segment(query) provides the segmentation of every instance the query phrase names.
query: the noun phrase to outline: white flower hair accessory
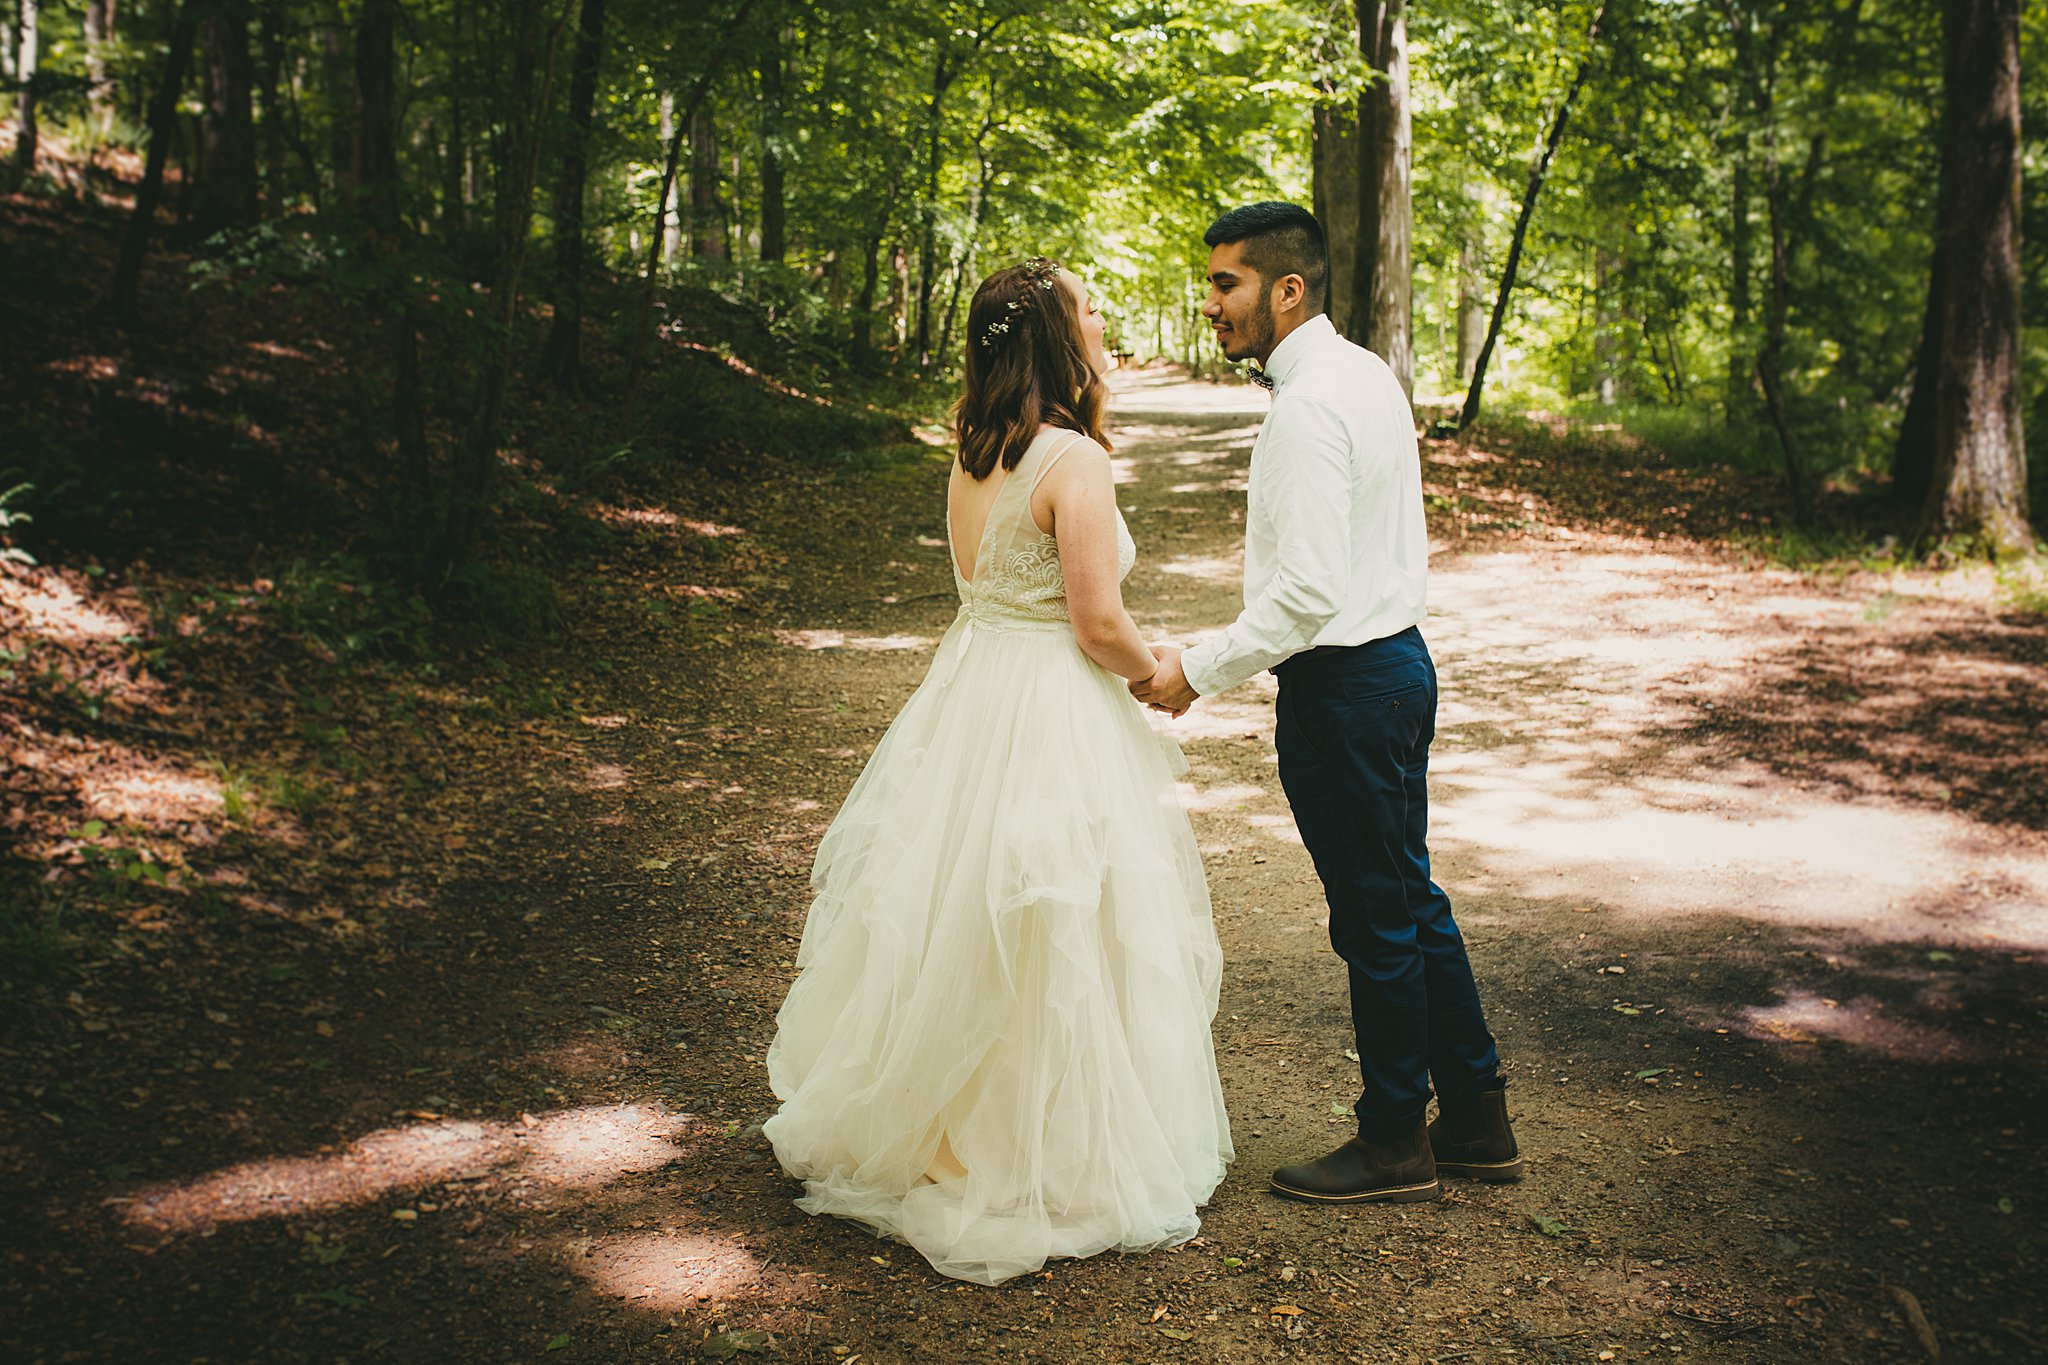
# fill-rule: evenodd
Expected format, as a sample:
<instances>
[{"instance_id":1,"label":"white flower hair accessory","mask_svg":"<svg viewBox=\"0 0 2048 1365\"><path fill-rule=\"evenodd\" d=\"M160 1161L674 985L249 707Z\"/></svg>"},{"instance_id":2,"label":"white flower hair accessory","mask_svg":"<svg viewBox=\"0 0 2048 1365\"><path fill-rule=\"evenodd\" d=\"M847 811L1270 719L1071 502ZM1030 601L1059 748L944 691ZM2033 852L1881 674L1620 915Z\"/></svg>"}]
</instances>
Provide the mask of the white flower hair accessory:
<instances>
[{"instance_id":1,"label":"white flower hair accessory","mask_svg":"<svg viewBox=\"0 0 2048 1365\"><path fill-rule=\"evenodd\" d=\"M986 327L979 339L979 345L983 348L991 347L1000 337L1010 332L1012 316L1026 311L1035 297L1033 290L1050 291L1055 287L1054 280L1061 268L1048 258L1034 257L1024 263L1023 288L1019 297L1006 303L1005 313Z\"/></svg>"}]
</instances>

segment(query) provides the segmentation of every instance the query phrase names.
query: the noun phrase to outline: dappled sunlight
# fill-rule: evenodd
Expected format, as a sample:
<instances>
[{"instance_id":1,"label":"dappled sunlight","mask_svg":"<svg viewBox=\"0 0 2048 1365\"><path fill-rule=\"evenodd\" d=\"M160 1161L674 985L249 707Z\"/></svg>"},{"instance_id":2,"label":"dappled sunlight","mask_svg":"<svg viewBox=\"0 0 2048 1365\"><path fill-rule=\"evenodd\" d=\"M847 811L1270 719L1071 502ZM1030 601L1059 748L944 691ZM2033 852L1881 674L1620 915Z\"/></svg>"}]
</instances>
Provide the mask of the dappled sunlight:
<instances>
[{"instance_id":1,"label":"dappled sunlight","mask_svg":"<svg viewBox=\"0 0 2048 1365\"><path fill-rule=\"evenodd\" d=\"M1161 368L1141 370L1117 370L1108 377L1111 416L1122 429L1130 427L1124 419L1141 415L1151 419L1232 414L1263 415L1271 407L1271 396L1263 389L1240 379L1222 383L1189 382L1183 370Z\"/></svg>"},{"instance_id":2,"label":"dappled sunlight","mask_svg":"<svg viewBox=\"0 0 2048 1365\"><path fill-rule=\"evenodd\" d=\"M1590 779L1573 764L1515 764L1449 759L1437 765L1431 824L1436 847L1474 859L1522 894L1581 899L1627 915L1720 914L1779 924L1853 930L1874 940L1991 941L2018 948L2048 948L2048 856L1984 855L1984 870L1999 872L2004 894L1960 898L1929 908L1924 897L1926 869L1952 860L1959 824L1942 815L1875 805L1849 805L1803 794L1767 780L1746 788L1724 777L1714 784L1638 779L1633 785ZM1657 808L1657 793L1668 795L1670 808Z\"/></svg>"},{"instance_id":3,"label":"dappled sunlight","mask_svg":"<svg viewBox=\"0 0 2048 1365\"><path fill-rule=\"evenodd\" d=\"M80 774L77 788L79 800L94 817L115 822L131 823L155 829L166 829L223 817L223 796L219 783L137 759L121 767L102 766Z\"/></svg>"},{"instance_id":4,"label":"dappled sunlight","mask_svg":"<svg viewBox=\"0 0 2048 1365\"><path fill-rule=\"evenodd\" d=\"M792 1276L768 1277L766 1264L736 1238L688 1228L668 1228L598 1241L573 1263L597 1290L635 1306L660 1311L678 1311L707 1301L744 1298L754 1302L790 1302L810 1296Z\"/></svg>"},{"instance_id":5,"label":"dappled sunlight","mask_svg":"<svg viewBox=\"0 0 2048 1365\"><path fill-rule=\"evenodd\" d=\"M1200 555L1186 555L1176 556L1155 566L1158 572L1185 577L1190 577L1213 583L1226 583L1242 579L1242 554L1220 556Z\"/></svg>"},{"instance_id":6,"label":"dappled sunlight","mask_svg":"<svg viewBox=\"0 0 2048 1365\"><path fill-rule=\"evenodd\" d=\"M136 626L121 616L92 603L65 577L55 573L40 573L32 576L0 575L0 628L23 631L65 644L113 643L138 632Z\"/></svg>"},{"instance_id":7,"label":"dappled sunlight","mask_svg":"<svg viewBox=\"0 0 2048 1365\"><path fill-rule=\"evenodd\" d=\"M673 529L681 523L676 514L662 509L603 504L594 509L598 518L607 524L622 529L646 528Z\"/></svg>"},{"instance_id":8,"label":"dappled sunlight","mask_svg":"<svg viewBox=\"0 0 2048 1365\"><path fill-rule=\"evenodd\" d=\"M172 1235L203 1234L223 1224L332 1211L439 1184L502 1174L565 1190L587 1190L623 1176L659 1168L683 1155L672 1140L690 1126L693 1117L640 1103L561 1110L547 1116L488 1121L435 1119L377 1130L333 1151L307 1157L279 1157L246 1162L212 1174L147 1187L103 1201L129 1226Z\"/></svg>"},{"instance_id":9,"label":"dappled sunlight","mask_svg":"<svg viewBox=\"0 0 2048 1365\"><path fill-rule=\"evenodd\" d=\"M1894 1060L1927 1063L1969 1063L1983 1060L1987 1049L1937 1028L1895 1017L1883 1002L1865 995L1839 1000L1800 987L1785 988L1779 1001L1769 1006L1747 1006L1734 1013L1730 1026L1748 1037L1769 1043L1812 1044L1825 1040L1855 1046Z\"/></svg>"},{"instance_id":10,"label":"dappled sunlight","mask_svg":"<svg viewBox=\"0 0 2048 1365\"><path fill-rule=\"evenodd\" d=\"M590 790L618 790L628 788L633 780L628 769L619 764L598 762L584 765L584 786Z\"/></svg>"},{"instance_id":11,"label":"dappled sunlight","mask_svg":"<svg viewBox=\"0 0 2048 1365\"><path fill-rule=\"evenodd\" d=\"M809 651L846 649L867 652L917 651L930 648L933 642L929 637L906 634L882 636L852 635L840 630L828 629L776 629L773 634L778 643Z\"/></svg>"},{"instance_id":12,"label":"dappled sunlight","mask_svg":"<svg viewBox=\"0 0 2048 1365\"><path fill-rule=\"evenodd\" d=\"M1263 803L1269 795L1264 788L1242 784L1225 784L1206 788L1183 783L1180 788L1183 807L1191 813L1205 813L1241 809L1250 803Z\"/></svg>"}]
</instances>

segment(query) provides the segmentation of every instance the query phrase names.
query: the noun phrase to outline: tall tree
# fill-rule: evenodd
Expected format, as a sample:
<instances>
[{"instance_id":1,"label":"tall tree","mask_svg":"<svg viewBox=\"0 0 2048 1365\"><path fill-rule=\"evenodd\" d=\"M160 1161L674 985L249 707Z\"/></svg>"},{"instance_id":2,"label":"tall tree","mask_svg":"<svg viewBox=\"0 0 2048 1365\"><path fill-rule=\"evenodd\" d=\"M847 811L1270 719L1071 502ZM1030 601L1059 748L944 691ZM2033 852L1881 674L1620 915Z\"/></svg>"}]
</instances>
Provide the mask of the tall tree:
<instances>
[{"instance_id":1,"label":"tall tree","mask_svg":"<svg viewBox=\"0 0 2048 1365\"><path fill-rule=\"evenodd\" d=\"M202 234L254 223L258 204L257 157L252 97L254 69L250 49L250 12L247 0L209 0L200 28L205 114L200 123L201 143L195 222Z\"/></svg>"},{"instance_id":2,"label":"tall tree","mask_svg":"<svg viewBox=\"0 0 2048 1365\"><path fill-rule=\"evenodd\" d=\"M144 169L119 252L111 294L111 306L115 318L125 326L138 322L141 274L161 197L165 169L176 132L176 112L197 32L200 0L180 0L157 86L152 96L148 118L149 140Z\"/></svg>"},{"instance_id":3,"label":"tall tree","mask_svg":"<svg viewBox=\"0 0 2048 1365\"><path fill-rule=\"evenodd\" d=\"M1530 170L1485 336L1479 348L1458 421L1460 431L1469 427L1478 418L1487 368L1504 323L1537 200L1565 134L1574 103L1587 85L1597 53L1607 0L1600 0L1589 25L1585 51L1570 85L1553 116L1542 150Z\"/></svg>"},{"instance_id":4,"label":"tall tree","mask_svg":"<svg viewBox=\"0 0 2048 1365\"><path fill-rule=\"evenodd\" d=\"M587 153L603 46L607 0L582 0L569 99L569 128L553 198L553 270L554 312L542 361L542 371L556 386L574 391L583 385L581 342L584 311L585 210L587 194Z\"/></svg>"},{"instance_id":5,"label":"tall tree","mask_svg":"<svg viewBox=\"0 0 2048 1365\"><path fill-rule=\"evenodd\" d=\"M111 93L106 60L107 53L115 38L116 0L84 0L83 31L86 63L89 83L88 97L96 105L105 103Z\"/></svg>"},{"instance_id":6,"label":"tall tree","mask_svg":"<svg viewBox=\"0 0 2048 1365\"><path fill-rule=\"evenodd\" d=\"M786 80L783 29L779 22L764 24L764 46L758 68L760 99L759 122L759 168L761 184L760 258L780 264L786 257L786 187L783 160Z\"/></svg>"},{"instance_id":7,"label":"tall tree","mask_svg":"<svg viewBox=\"0 0 2048 1365\"><path fill-rule=\"evenodd\" d=\"M15 28L14 55L14 74L17 85L16 109L17 135L14 151L14 166L21 173L34 173L39 146L38 103L40 42L41 38L40 0L19 0Z\"/></svg>"},{"instance_id":8,"label":"tall tree","mask_svg":"<svg viewBox=\"0 0 2048 1365\"><path fill-rule=\"evenodd\" d=\"M690 123L691 158L689 184L691 256L701 258L730 259L732 254L728 231L727 206L719 192L722 174L718 149L716 121L708 105L700 102Z\"/></svg>"},{"instance_id":9,"label":"tall tree","mask_svg":"<svg viewBox=\"0 0 2048 1365\"><path fill-rule=\"evenodd\" d=\"M1945 27L1945 95L1941 227L1945 273L1936 404L1935 463L1922 527L1930 537L1969 536L2000 555L2030 549L2022 417L2023 390L2020 363L2020 0L1948 0Z\"/></svg>"},{"instance_id":10,"label":"tall tree","mask_svg":"<svg viewBox=\"0 0 2048 1365\"><path fill-rule=\"evenodd\" d=\"M518 0L508 107L510 118L500 150L494 209L490 305L484 323L472 397L456 447L445 529L431 564L427 583L436 590L472 556L498 458L533 211L541 143L540 118L550 106L558 43L574 7L565 1L554 23L547 22L544 0Z\"/></svg>"},{"instance_id":11,"label":"tall tree","mask_svg":"<svg viewBox=\"0 0 2048 1365\"><path fill-rule=\"evenodd\" d=\"M406 227L401 207L401 188L397 148L397 110L393 44L398 15L397 0L365 0L357 25L355 56L356 120L361 164L356 178L359 216L368 253L382 267L378 290L386 321L387 351L391 367L393 425L410 516L426 521L433 516L434 502L421 375L418 324L406 267Z\"/></svg>"},{"instance_id":12,"label":"tall tree","mask_svg":"<svg viewBox=\"0 0 2048 1365\"><path fill-rule=\"evenodd\" d=\"M1360 93L1358 121L1359 177L1359 243L1353 283L1353 322L1363 344L1386 361L1409 393L1413 387L1411 146L1405 0L1356 0L1360 49L1371 77Z\"/></svg>"},{"instance_id":13,"label":"tall tree","mask_svg":"<svg viewBox=\"0 0 2048 1365\"><path fill-rule=\"evenodd\" d=\"M1735 46L1741 78L1748 90L1760 132L1760 152L1769 249L1769 277L1764 338L1754 368L1781 450L1796 522L1806 526L1813 518L1813 492L1802 445L1793 424L1785 388L1784 353L1791 302L1791 250L1787 217L1787 194L1779 148L1780 131L1777 92L1779 51L1783 29L1777 22L1760 28L1736 0L1720 0Z\"/></svg>"},{"instance_id":14,"label":"tall tree","mask_svg":"<svg viewBox=\"0 0 2048 1365\"><path fill-rule=\"evenodd\" d=\"M1357 330L1354 288L1360 245L1359 225L1361 201L1359 179L1362 158L1358 143L1356 103L1319 103L1314 109L1312 129L1313 210L1325 230L1329 259L1329 313L1338 333L1362 342L1364 334Z\"/></svg>"}]
</instances>

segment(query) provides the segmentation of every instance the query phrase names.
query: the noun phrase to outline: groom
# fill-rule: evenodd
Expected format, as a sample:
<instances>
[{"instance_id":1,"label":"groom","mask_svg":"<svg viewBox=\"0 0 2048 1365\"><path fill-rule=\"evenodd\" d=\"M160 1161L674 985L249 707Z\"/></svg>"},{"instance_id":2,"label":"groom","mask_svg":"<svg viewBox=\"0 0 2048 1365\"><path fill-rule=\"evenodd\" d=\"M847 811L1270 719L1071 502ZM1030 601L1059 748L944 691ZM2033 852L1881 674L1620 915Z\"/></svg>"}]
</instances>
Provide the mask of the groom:
<instances>
[{"instance_id":1,"label":"groom","mask_svg":"<svg viewBox=\"0 0 2048 1365\"><path fill-rule=\"evenodd\" d=\"M1427 554L1418 450L1410 404L1383 360L1338 335L1324 311L1328 269L1323 231L1312 214L1295 205L1264 201L1225 213L1207 230L1209 291L1202 309L1229 360L1257 361L1274 397L1251 456L1242 614L1220 635L1194 648L1154 647L1161 664L1153 679L1131 685L1137 699L1174 714L1270 668L1279 680L1276 739L1282 784L1326 892L1332 945L1347 965L1363 1092L1355 1106L1359 1135L1325 1157L1274 1171L1271 1188L1284 1196L1320 1202L1420 1201L1440 1195L1439 1172L1497 1181L1518 1179L1524 1168L1506 1112L1496 1047L1485 1023L1469 961L1447 898L1428 873L1426 775L1438 694L1434 664L1417 627L1424 615ZM1433 1080L1441 1116L1424 1127Z\"/></svg>"}]
</instances>

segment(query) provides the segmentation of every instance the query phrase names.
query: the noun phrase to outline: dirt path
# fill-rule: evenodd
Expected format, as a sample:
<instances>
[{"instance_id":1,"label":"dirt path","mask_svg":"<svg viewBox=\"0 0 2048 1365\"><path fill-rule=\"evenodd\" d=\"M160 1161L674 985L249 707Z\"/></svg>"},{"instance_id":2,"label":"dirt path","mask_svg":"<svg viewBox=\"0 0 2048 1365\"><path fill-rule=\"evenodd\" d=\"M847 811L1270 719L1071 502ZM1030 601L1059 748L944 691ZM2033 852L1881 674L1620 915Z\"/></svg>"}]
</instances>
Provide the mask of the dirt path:
<instances>
[{"instance_id":1,"label":"dirt path","mask_svg":"<svg viewBox=\"0 0 2048 1365\"><path fill-rule=\"evenodd\" d=\"M68 1261L38 1267L44 1359L336 1359L695 1359L727 1352L793 1362L1112 1361L1917 1360L1925 1324L1953 1359L2041 1359L2043 1011L2048 839L2024 818L1996 818L2000 768L1968 765L1983 727L2039 719L2035 692L1949 697L1929 683L1933 645L2026 669L2036 647L1971 605L1749 570L1691 550L1564 526L1532 482L1523 527L1459 540L1435 560L1429 634L1444 680L1434 790L1437 869L1471 938L1533 1172L1515 1188L1460 1186L1441 1204L1338 1212L1273 1201L1265 1173L1342 1140L1353 1084L1342 976L1324 941L1320 894L1279 792L1270 742L1270 678L1200 706L1177 727L1228 964L1217 1036L1240 1156L1193 1246L1145 1258L1096 1257L991 1291L945 1281L904 1250L799 1213L757 1130L773 1103L760 1065L800 931L814 840L949 621L938 463L829 487L789 515L831 520L860 571L792 589L778 618L708 626L684 652L593 632L579 646L608 660L609 690L548 741L550 797L530 833L549 854L446 891L447 922L386 967L445 997L431 1017L384 1015L392 1078L318 1103L334 1114L334 1141L254 1144L246 1158L45 1212L87 1230ZM1150 384L1123 395L1117 436L1125 502L1142 557L1128 594L1146 632L1192 640L1234 611L1245 461L1264 399L1257 391ZM1958 728L1944 767L1883 747L1889 722ZM1432 449L1431 480L1448 505L1473 474L1472 452ZM122 1305L118 1327L57 1294L95 1283ZM1910 701L1922 709L1828 727L1811 718ZM408 1101L398 1051L424 1073Z\"/></svg>"}]
</instances>

